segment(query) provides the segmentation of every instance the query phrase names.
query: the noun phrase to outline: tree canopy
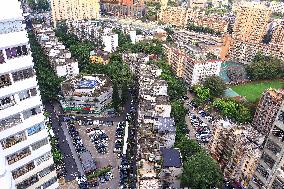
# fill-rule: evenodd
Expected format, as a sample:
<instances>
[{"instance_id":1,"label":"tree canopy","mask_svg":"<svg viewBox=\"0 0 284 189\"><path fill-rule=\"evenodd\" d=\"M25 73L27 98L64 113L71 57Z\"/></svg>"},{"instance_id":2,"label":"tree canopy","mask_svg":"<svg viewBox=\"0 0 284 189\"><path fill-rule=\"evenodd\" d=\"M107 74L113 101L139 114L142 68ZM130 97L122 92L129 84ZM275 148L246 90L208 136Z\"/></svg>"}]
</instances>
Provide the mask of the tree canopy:
<instances>
[{"instance_id":1,"label":"tree canopy","mask_svg":"<svg viewBox=\"0 0 284 189\"><path fill-rule=\"evenodd\" d=\"M209 89L210 91L210 95L212 95L214 97L219 97L223 95L225 88L226 90L226 85L224 81L218 76L212 76L205 78L205 80L203 81L203 85L204 87Z\"/></svg>"},{"instance_id":2,"label":"tree canopy","mask_svg":"<svg viewBox=\"0 0 284 189\"><path fill-rule=\"evenodd\" d=\"M50 6L48 0L28 0L28 4L33 10L38 11L46 11L50 10Z\"/></svg>"},{"instance_id":3,"label":"tree canopy","mask_svg":"<svg viewBox=\"0 0 284 189\"><path fill-rule=\"evenodd\" d=\"M275 79L284 77L284 61L281 60L275 57L269 56L265 56L259 53L254 57L254 58L252 63L246 67L246 70L248 75L251 80L258 80Z\"/></svg>"},{"instance_id":4,"label":"tree canopy","mask_svg":"<svg viewBox=\"0 0 284 189\"><path fill-rule=\"evenodd\" d=\"M182 184L184 186L190 187L194 189L207 189L215 187L220 187L222 183L223 177L222 173L219 166L218 165L209 155L204 152L200 152L188 158L188 161L186 161L184 166L183 171L181 178Z\"/></svg>"}]
</instances>

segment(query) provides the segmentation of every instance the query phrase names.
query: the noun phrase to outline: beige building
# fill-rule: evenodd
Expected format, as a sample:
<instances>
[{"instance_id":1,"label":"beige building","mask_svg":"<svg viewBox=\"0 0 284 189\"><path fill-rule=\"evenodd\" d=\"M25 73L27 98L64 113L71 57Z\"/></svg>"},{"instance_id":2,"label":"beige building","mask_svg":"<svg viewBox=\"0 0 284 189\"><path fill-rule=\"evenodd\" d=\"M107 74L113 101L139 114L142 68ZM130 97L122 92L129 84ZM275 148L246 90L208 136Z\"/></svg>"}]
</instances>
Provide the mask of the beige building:
<instances>
[{"instance_id":1,"label":"beige building","mask_svg":"<svg viewBox=\"0 0 284 189\"><path fill-rule=\"evenodd\" d=\"M233 37L234 39L243 41L248 42L252 42L257 43L261 42L264 35L265 35L266 31L267 24L270 18L271 12L271 10L264 5L259 4L255 4L248 3L244 4L243 4L236 8L236 19L234 28Z\"/></svg>"},{"instance_id":2,"label":"beige building","mask_svg":"<svg viewBox=\"0 0 284 189\"><path fill-rule=\"evenodd\" d=\"M260 152L259 146L263 141L263 137L255 131L249 126L242 127L235 125L233 125L228 122L224 121L220 121L215 125L213 133L212 142L210 146L209 150L213 158L219 163L221 168L224 172L225 179L234 181L243 187L247 187L250 180L254 172L256 166L261 155L261 150Z\"/></svg>"},{"instance_id":3,"label":"beige building","mask_svg":"<svg viewBox=\"0 0 284 189\"><path fill-rule=\"evenodd\" d=\"M228 20L224 17L218 16L211 16L205 15L196 17L195 15L189 18L190 23L195 24L193 25L205 27L212 29L216 32L220 32L222 34L226 33L228 29L228 24L229 24Z\"/></svg>"},{"instance_id":4,"label":"beige building","mask_svg":"<svg viewBox=\"0 0 284 189\"><path fill-rule=\"evenodd\" d=\"M260 160L258 164L253 177L249 185L248 189L260 189L264 188L271 189L282 189L284 185L284 127L284 103L283 103L275 118L275 122L273 123L273 127L270 132L267 140L264 146L263 152Z\"/></svg>"},{"instance_id":5,"label":"beige building","mask_svg":"<svg viewBox=\"0 0 284 189\"><path fill-rule=\"evenodd\" d=\"M266 91L265 91L259 102L254 118L252 124L258 131L264 134L269 134L270 131L272 127L278 111L281 105L284 100L284 89L280 89L278 90L274 89L270 89Z\"/></svg>"},{"instance_id":6,"label":"beige building","mask_svg":"<svg viewBox=\"0 0 284 189\"><path fill-rule=\"evenodd\" d=\"M161 9L158 16L158 20L163 23L173 25L179 27L185 27L187 24L190 10L184 7L161 7Z\"/></svg>"},{"instance_id":7,"label":"beige building","mask_svg":"<svg viewBox=\"0 0 284 189\"><path fill-rule=\"evenodd\" d=\"M257 43L253 42L255 41L246 42L238 40L233 39L230 46L229 51L229 56L231 60L240 62L244 64L250 64L258 52L262 53L264 55L268 56L272 55L282 60L284 60L284 46L282 45L270 43L269 44Z\"/></svg>"},{"instance_id":8,"label":"beige building","mask_svg":"<svg viewBox=\"0 0 284 189\"><path fill-rule=\"evenodd\" d=\"M55 25L57 21L64 20L76 20L91 19L98 18L100 14L100 9L99 0L51 0L52 18Z\"/></svg>"}]
</instances>

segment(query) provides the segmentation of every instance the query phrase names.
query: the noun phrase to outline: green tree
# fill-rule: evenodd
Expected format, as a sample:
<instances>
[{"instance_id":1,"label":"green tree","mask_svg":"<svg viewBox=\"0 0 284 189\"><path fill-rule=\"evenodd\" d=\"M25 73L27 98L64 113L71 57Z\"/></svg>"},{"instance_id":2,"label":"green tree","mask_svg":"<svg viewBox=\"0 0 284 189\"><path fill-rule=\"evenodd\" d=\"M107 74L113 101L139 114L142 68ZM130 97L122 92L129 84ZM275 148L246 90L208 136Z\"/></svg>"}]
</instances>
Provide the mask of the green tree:
<instances>
[{"instance_id":1,"label":"green tree","mask_svg":"<svg viewBox=\"0 0 284 189\"><path fill-rule=\"evenodd\" d=\"M183 186L190 187L194 189L209 189L215 187L221 187L222 182L223 178L222 173L219 166L218 165L211 157L204 152L200 152L190 157L185 163L183 167L183 172L181 177L181 181Z\"/></svg>"},{"instance_id":2,"label":"green tree","mask_svg":"<svg viewBox=\"0 0 284 189\"><path fill-rule=\"evenodd\" d=\"M203 103L207 101L211 98L210 89L208 88L206 88L200 85L196 85L193 87L193 91L196 95L198 102L199 103Z\"/></svg>"},{"instance_id":3,"label":"green tree","mask_svg":"<svg viewBox=\"0 0 284 189\"><path fill-rule=\"evenodd\" d=\"M175 147L179 148L183 159L183 163L184 162L189 158L199 152L203 151L203 149L195 140L191 140L186 137L184 137L179 141L181 142L177 143Z\"/></svg>"},{"instance_id":4,"label":"green tree","mask_svg":"<svg viewBox=\"0 0 284 189\"><path fill-rule=\"evenodd\" d=\"M117 84L114 83L113 86L112 102L113 107L117 113L118 111L119 113L119 109L120 103L121 101L119 96Z\"/></svg>"},{"instance_id":5,"label":"green tree","mask_svg":"<svg viewBox=\"0 0 284 189\"><path fill-rule=\"evenodd\" d=\"M223 95L225 88L226 90L226 85L224 81L218 76L212 76L205 78L205 79L203 83L203 85L204 87L209 89L210 93L213 97L219 97Z\"/></svg>"}]
</instances>

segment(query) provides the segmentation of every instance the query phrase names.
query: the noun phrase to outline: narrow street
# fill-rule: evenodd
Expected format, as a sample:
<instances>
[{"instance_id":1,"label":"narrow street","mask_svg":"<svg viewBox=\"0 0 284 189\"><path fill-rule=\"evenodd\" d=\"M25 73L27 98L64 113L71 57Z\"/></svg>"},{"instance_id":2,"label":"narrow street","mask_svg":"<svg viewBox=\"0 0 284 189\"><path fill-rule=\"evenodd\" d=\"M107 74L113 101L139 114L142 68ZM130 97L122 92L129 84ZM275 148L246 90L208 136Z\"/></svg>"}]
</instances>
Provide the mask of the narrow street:
<instances>
[{"instance_id":1,"label":"narrow street","mask_svg":"<svg viewBox=\"0 0 284 189\"><path fill-rule=\"evenodd\" d=\"M60 150L62 153L63 157L63 161L65 165L66 173L65 180L68 182L74 180L77 175L79 175L79 172L74 158L71 150L67 142L66 141L65 143L66 139L64 132L58 119L54 111L54 106L50 103L45 103L44 105L46 110L50 113L50 119L52 123L52 128L56 138L58 139L59 146Z\"/></svg>"}]
</instances>

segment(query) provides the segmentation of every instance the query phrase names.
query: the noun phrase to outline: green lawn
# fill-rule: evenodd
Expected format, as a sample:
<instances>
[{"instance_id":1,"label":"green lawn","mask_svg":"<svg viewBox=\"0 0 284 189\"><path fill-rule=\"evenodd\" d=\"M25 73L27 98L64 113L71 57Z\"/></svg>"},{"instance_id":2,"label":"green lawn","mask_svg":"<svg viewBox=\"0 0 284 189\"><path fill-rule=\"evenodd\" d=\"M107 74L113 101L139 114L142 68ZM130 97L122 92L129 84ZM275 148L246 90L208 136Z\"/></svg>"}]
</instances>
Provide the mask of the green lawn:
<instances>
[{"instance_id":1,"label":"green lawn","mask_svg":"<svg viewBox=\"0 0 284 189\"><path fill-rule=\"evenodd\" d=\"M240 95L244 97L249 101L253 102L259 98L260 98L263 92L264 91L269 88L284 88L284 81L274 80L272 81L267 81L255 82L244 84L239 85L235 86L231 86L232 91L233 90Z\"/></svg>"}]
</instances>

